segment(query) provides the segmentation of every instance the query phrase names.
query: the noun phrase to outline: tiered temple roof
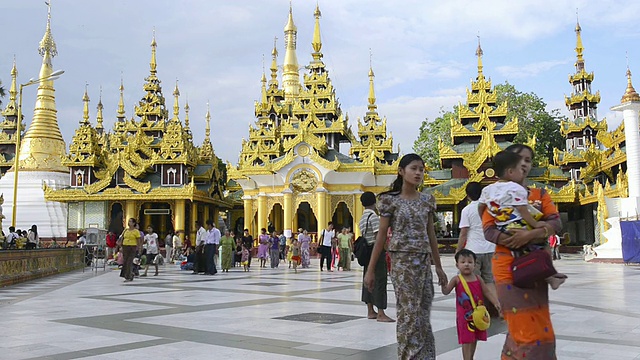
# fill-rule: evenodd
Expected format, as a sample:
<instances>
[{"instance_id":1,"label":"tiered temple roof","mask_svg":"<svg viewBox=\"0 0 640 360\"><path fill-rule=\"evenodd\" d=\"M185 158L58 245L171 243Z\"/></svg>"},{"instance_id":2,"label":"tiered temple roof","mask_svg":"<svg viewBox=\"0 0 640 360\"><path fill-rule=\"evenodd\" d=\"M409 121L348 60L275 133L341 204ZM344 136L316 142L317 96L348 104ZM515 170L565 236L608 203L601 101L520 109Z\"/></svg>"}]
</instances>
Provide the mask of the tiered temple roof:
<instances>
[{"instance_id":1,"label":"tiered temple roof","mask_svg":"<svg viewBox=\"0 0 640 360\"><path fill-rule=\"evenodd\" d=\"M495 181L495 172L491 167L491 160L495 154L512 144L518 132L518 118L507 118L507 102L497 103L497 96L490 81L484 76L482 58L483 52L479 42L476 50L478 75L471 83L471 89L467 89L467 100L465 105L458 105L458 117L451 120L451 143L447 144L441 140L439 147L442 170L429 171L425 178L424 184L435 197L439 205L456 205L466 198L465 188L469 181L491 182ZM575 183L567 183L567 178L558 167L541 164L541 167L532 169L529 179L533 187L545 187L556 202L573 202L575 198ZM536 139L530 139L530 144L533 148ZM567 184L561 189L555 186Z\"/></svg>"},{"instance_id":2,"label":"tiered temple roof","mask_svg":"<svg viewBox=\"0 0 640 360\"><path fill-rule=\"evenodd\" d=\"M18 113L17 94L17 77L18 73L15 60L11 72L12 79L9 91L9 100L3 111L1 112L3 120L0 124L0 176L2 176L13 166L16 152L16 133ZM21 120L21 130L24 131L25 127Z\"/></svg>"},{"instance_id":3,"label":"tiered temple roof","mask_svg":"<svg viewBox=\"0 0 640 360\"><path fill-rule=\"evenodd\" d=\"M381 119L376 111L375 96L373 88L373 70L369 72L370 82L369 109L363 123L359 121L358 141L348 123L348 117L342 111L323 58L320 30L321 11L317 6L314 13L315 23L312 44L312 58L301 83L296 52L297 31L291 8L285 30L285 52L281 85L278 81L278 51L275 42L272 54L270 81L263 73L261 80L261 97L255 104L256 123L249 126L249 139L243 139L242 148L237 166L228 165L229 179L236 179L253 175L272 174L292 162L297 155L303 156L328 169L339 172L370 171L375 174L394 174L398 166L393 164L399 156L392 151L392 138L386 133L386 119ZM293 149L302 143L309 145L299 154ZM349 143L351 156L345 154L340 147Z\"/></svg>"},{"instance_id":4,"label":"tiered temple roof","mask_svg":"<svg viewBox=\"0 0 640 360\"><path fill-rule=\"evenodd\" d=\"M569 76L569 82L572 87L572 92L569 96L565 96L565 103L571 114L571 119L567 121L561 121L560 133L566 138L566 145L565 150L554 149L554 162L570 175L573 180L585 179L580 169L586 165L587 159L595 151L601 150L602 146L599 140L599 135L607 132L607 124L606 119L598 120L597 113L597 107L600 101L599 91L594 94L591 89L595 73L586 71L585 63L583 54L584 50L581 35L581 27L578 22L575 29L576 35L576 51L575 73Z\"/></svg>"},{"instance_id":5,"label":"tiered temple roof","mask_svg":"<svg viewBox=\"0 0 640 360\"><path fill-rule=\"evenodd\" d=\"M44 189L48 200L61 201L116 200L124 198L150 200L184 199L222 205L224 183L210 139L210 114L207 110L207 131L203 145L199 148L193 145L193 137L189 128L189 105L185 104L185 123L180 120L179 90L177 81L173 93L174 98L172 117L169 116L157 71L156 53L157 45L154 35L151 47L150 75L146 78L143 87L145 94L134 108L135 116L127 120L124 107L124 85L120 85L120 98L113 133L104 132L103 124L102 101L98 103L95 128L90 122L89 107L89 97L86 90L83 98L84 106L83 117L70 145L68 156L62 162L70 169L71 187L63 190Z\"/></svg>"}]
</instances>

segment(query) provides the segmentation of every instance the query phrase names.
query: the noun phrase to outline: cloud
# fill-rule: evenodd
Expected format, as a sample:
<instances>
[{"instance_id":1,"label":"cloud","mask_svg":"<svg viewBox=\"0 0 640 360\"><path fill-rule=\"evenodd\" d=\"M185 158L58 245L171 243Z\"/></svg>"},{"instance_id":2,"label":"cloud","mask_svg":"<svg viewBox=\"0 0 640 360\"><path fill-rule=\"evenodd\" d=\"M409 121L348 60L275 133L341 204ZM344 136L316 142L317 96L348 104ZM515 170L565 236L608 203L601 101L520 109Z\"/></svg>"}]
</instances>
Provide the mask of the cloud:
<instances>
[{"instance_id":1,"label":"cloud","mask_svg":"<svg viewBox=\"0 0 640 360\"><path fill-rule=\"evenodd\" d=\"M565 60L550 60L526 64L521 66L501 66L495 67L498 73L507 78L514 79L531 77L535 77L549 70L558 66L570 64L572 60L567 59Z\"/></svg>"}]
</instances>

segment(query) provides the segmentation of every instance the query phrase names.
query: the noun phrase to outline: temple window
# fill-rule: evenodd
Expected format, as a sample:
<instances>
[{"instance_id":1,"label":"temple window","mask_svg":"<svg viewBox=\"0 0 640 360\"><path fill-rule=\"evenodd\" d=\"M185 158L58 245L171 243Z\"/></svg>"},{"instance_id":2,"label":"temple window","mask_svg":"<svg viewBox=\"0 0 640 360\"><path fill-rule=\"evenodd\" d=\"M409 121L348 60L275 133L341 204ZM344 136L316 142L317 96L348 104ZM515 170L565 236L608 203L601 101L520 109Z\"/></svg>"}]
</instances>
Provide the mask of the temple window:
<instances>
[{"instance_id":1,"label":"temple window","mask_svg":"<svg viewBox=\"0 0 640 360\"><path fill-rule=\"evenodd\" d=\"M162 176L162 186L178 186L182 185L182 172L177 169L173 166L163 167L164 170Z\"/></svg>"},{"instance_id":2,"label":"temple window","mask_svg":"<svg viewBox=\"0 0 640 360\"><path fill-rule=\"evenodd\" d=\"M85 171L83 170L77 170L71 175L73 175L72 180L72 187L83 187L85 184L84 177Z\"/></svg>"}]
</instances>

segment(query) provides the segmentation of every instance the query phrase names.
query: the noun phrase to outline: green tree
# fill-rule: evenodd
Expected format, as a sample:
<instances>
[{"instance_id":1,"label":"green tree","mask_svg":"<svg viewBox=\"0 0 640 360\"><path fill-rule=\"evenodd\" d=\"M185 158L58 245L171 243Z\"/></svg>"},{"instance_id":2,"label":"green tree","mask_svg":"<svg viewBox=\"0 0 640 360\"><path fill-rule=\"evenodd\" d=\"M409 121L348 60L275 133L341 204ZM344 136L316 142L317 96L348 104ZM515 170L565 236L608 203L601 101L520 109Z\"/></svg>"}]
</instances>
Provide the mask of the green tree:
<instances>
[{"instance_id":1,"label":"green tree","mask_svg":"<svg viewBox=\"0 0 640 360\"><path fill-rule=\"evenodd\" d=\"M532 136L536 137L535 156L534 161L535 165L546 160L553 161L553 147L562 148L565 140L560 133L560 122L563 118L557 109L547 112L545 102L534 93L523 93L507 82L496 85L494 89L497 95L498 104L507 101L507 120L517 116L519 123L519 131L513 143L526 143ZM419 135L414 144L413 148L415 152L422 156L428 166L432 168L439 168L440 164L438 145L440 138L446 145L451 145L450 126L450 120L457 117L458 109L455 105L452 111L440 110L440 116L433 121L426 119L421 123Z\"/></svg>"},{"instance_id":2,"label":"green tree","mask_svg":"<svg viewBox=\"0 0 640 360\"><path fill-rule=\"evenodd\" d=\"M416 139L413 146L413 150L422 157L428 167L432 169L440 168L440 161L438 144L441 139L446 145L451 145L451 119L457 117L457 107L453 107L453 111L445 111L443 107L440 110L440 116L431 122L427 117L420 126L418 139Z\"/></svg>"},{"instance_id":3,"label":"green tree","mask_svg":"<svg viewBox=\"0 0 640 360\"><path fill-rule=\"evenodd\" d=\"M4 98L6 94L4 87L2 86L2 82L0 79L0 107L2 104L2 98Z\"/></svg>"},{"instance_id":4,"label":"green tree","mask_svg":"<svg viewBox=\"0 0 640 360\"><path fill-rule=\"evenodd\" d=\"M532 136L536 137L535 155L534 163L537 164L546 160L553 162L553 148L563 148L564 139L560 132L560 121L564 119L559 110L555 109L548 112L546 109L546 103L539 96L532 92L526 93L517 90L512 84L506 82L495 86L495 91L497 95L498 103L508 101L508 113L507 118L510 119L517 116L519 124L519 131L514 140L515 143L526 143Z\"/></svg>"}]
</instances>

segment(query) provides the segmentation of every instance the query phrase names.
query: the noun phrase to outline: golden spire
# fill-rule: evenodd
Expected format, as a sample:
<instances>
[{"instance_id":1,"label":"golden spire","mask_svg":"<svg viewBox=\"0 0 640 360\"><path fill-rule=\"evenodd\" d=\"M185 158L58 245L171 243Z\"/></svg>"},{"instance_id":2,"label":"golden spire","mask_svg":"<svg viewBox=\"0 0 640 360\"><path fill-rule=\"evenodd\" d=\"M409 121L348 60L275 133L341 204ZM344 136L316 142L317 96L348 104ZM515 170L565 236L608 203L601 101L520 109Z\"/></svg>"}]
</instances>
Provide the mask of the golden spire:
<instances>
[{"instance_id":1,"label":"golden spire","mask_svg":"<svg viewBox=\"0 0 640 360\"><path fill-rule=\"evenodd\" d=\"M210 124L211 118L209 102L207 102L207 111L205 119L206 117L205 134L205 141L210 141Z\"/></svg>"},{"instance_id":2,"label":"golden spire","mask_svg":"<svg viewBox=\"0 0 640 360\"><path fill-rule=\"evenodd\" d=\"M266 84L267 82L265 72L264 57L264 53L263 56L263 71L261 79L261 102L262 104L266 104L267 102L267 95Z\"/></svg>"},{"instance_id":3,"label":"golden spire","mask_svg":"<svg viewBox=\"0 0 640 360\"><path fill-rule=\"evenodd\" d=\"M481 47L480 38L479 34L477 37L478 39L478 46L475 54L478 58L478 78L481 79L479 78L483 77L483 65L482 61L483 51Z\"/></svg>"},{"instance_id":4,"label":"golden spire","mask_svg":"<svg viewBox=\"0 0 640 360\"><path fill-rule=\"evenodd\" d=\"M2 110L2 114L6 119L6 117L15 116L17 117L17 106L16 102L17 98L17 76L18 72L17 70L15 56L14 57L13 66L11 71L11 75L12 79L9 91L9 101L7 105L3 111Z\"/></svg>"},{"instance_id":5,"label":"golden spire","mask_svg":"<svg viewBox=\"0 0 640 360\"><path fill-rule=\"evenodd\" d=\"M320 20L321 14L318 3L316 4L316 8L314 12L315 21L314 30L313 36L312 47L314 51L312 54L314 60L319 62L323 55L321 52L322 44L321 40L320 25Z\"/></svg>"},{"instance_id":6,"label":"golden spire","mask_svg":"<svg viewBox=\"0 0 640 360\"><path fill-rule=\"evenodd\" d=\"M577 60L575 64L577 70L579 71L583 69L584 68L584 64L583 53L584 50L581 37L581 29L578 18L577 20L575 29L576 35L576 47L575 49L577 57Z\"/></svg>"},{"instance_id":7,"label":"golden spire","mask_svg":"<svg viewBox=\"0 0 640 360\"><path fill-rule=\"evenodd\" d=\"M375 77L374 73L372 69L372 63L371 59L372 57L371 48L370 50L370 68L368 76L369 76L369 87L368 104L369 102L368 108L369 112L375 112L377 108L376 101L376 99L374 87L374 77Z\"/></svg>"},{"instance_id":8,"label":"golden spire","mask_svg":"<svg viewBox=\"0 0 640 360\"><path fill-rule=\"evenodd\" d=\"M285 56L283 66L283 85L286 95L295 95L299 94L300 88L300 82L299 67L296 53L297 29L293 21L292 6L290 2L290 9L287 23L284 29L285 39Z\"/></svg>"},{"instance_id":9,"label":"golden spire","mask_svg":"<svg viewBox=\"0 0 640 360\"><path fill-rule=\"evenodd\" d=\"M123 93L124 93L123 79L121 75L121 83L119 88L120 94L118 105L117 116L117 118L121 119L121 120L125 118L125 114L124 97Z\"/></svg>"},{"instance_id":10,"label":"golden spire","mask_svg":"<svg viewBox=\"0 0 640 360\"><path fill-rule=\"evenodd\" d=\"M640 102L640 95L637 93L632 84L631 72L629 68L627 68L627 87L623 96L622 95L621 103L630 102Z\"/></svg>"},{"instance_id":11,"label":"golden spire","mask_svg":"<svg viewBox=\"0 0 640 360\"><path fill-rule=\"evenodd\" d=\"M104 128L103 125L103 105L101 100L102 94L102 87L100 87L100 92L99 101L97 105L97 117L96 115L97 122L96 129L101 135Z\"/></svg>"},{"instance_id":12,"label":"golden spire","mask_svg":"<svg viewBox=\"0 0 640 360\"><path fill-rule=\"evenodd\" d=\"M173 93L174 99L174 104L173 108L174 112L173 111L174 119L178 119L179 113L179 99L180 93L178 87L178 81L176 78L176 83L175 88Z\"/></svg>"},{"instance_id":13,"label":"golden spire","mask_svg":"<svg viewBox=\"0 0 640 360\"><path fill-rule=\"evenodd\" d=\"M188 102L188 94L187 97L184 109L185 111L185 130L189 131L189 114L190 108Z\"/></svg>"},{"instance_id":14,"label":"golden spire","mask_svg":"<svg viewBox=\"0 0 640 360\"><path fill-rule=\"evenodd\" d=\"M153 30L153 36L151 44L152 50L152 52L150 64L150 71L152 76L156 76L157 72L156 51L157 45L155 37L155 27Z\"/></svg>"},{"instance_id":15,"label":"golden spire","mask_svg":"<svg viewBox=\"0 0 640 360\"><path fill-rule=\"evenodd\" d=\"M21 143L19 154L19 165L21 169L27 170L50 171L68 172L68 168L62 165L61 160L66 154L66 146L58 125L54 83L52 60L57 54L56 46L51 31L51 7L50 2L46 2L48 9L47 24L44 37L39 45L39 52L43 59L38 79L49 79L39 82L32 122Z\"/></svg>"},{"instance_id":16,"label":"golden spire","mask_svg":"<svg viewBox=\"0 0 640 360\"><path fill-rule=\"evenodd\" d=\"M89 123L89 105L90 99L88 95L88 84L85 84L85 90L84 94L82 98L84 104L83 111L83 119L80 123L80 125L88 125Z\"/></svg>"},{"instance_id":17,"label":"golden spire","mask_svg":"<svg viewBox=\"0 0 640 360\"><path fill-rule=\"evenodd\" d=\"M44 1L48 8L48 13L47 24L44 36L40 42L38 50L40 55L44 57L43 63L45 62L49 65L51 65L51 61L53 57L58 56L57 47L53 38L51 30L51 0L48 2Z\"/></svg>"},{"instance_id":18,"label":"golden spire","mask_svg":"<svg viewBox=\"0 0 640 360\"><path fill-rule=\"evenodd\" d=\"M276 45L277 45L277 37L274 37L274 46L272 52L272 61L270 69L271 73L271 79L269 83L270 86L275 86L276 88L278 84L277 75L278 68L277 63L277 59L278 53Z\"/></svg>"}]
</instances>

